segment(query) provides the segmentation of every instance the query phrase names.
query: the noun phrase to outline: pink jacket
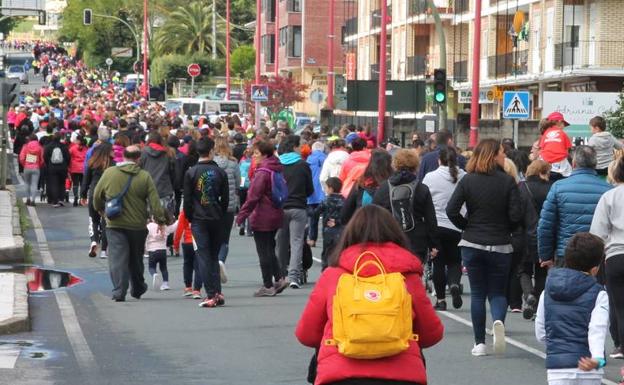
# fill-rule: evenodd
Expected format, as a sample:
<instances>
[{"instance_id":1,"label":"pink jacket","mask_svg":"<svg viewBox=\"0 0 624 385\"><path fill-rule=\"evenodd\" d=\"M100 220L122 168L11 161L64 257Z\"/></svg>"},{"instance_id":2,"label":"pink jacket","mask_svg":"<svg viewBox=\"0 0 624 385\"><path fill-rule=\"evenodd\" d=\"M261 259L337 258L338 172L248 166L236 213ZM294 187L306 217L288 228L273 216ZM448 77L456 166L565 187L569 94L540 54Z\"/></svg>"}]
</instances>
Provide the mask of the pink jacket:
<instances>
[{"instance_id":1,"label":"pink jacket","mask_svg":"<svg viewBox=\"0 0 624 385\"><path fill-rule=\"evenodd\" d=\"M84 163L86 155L88 148L87 146L81 146L75 143L70 146L69 150L70 156L69 173L83 174L84 170Z\"/></svg>"},{"instance_id":2,"label":"pink jacket","mask_svg":"<svg viewBox=\"0 0 624 385\"><path fill-rule=\"evenodd\" d=\"M178 220L174 224L165 227L165 235L158 232L159 225L151 221L147 226L148 232L145 248L146 252L161 250L167 250L166 240L168 235L173 233L176 231L178 224Z\"/></svg>"},{"instance_id":3,"label":"pink jacket","mask_svg":"<svg viewBox=\"0 0 624 385\"><path fill-rule=\"evenodd\" d=\"M43 149L37 140L32 140L22 147L19 156L19 163L26 169L41 169L44 163L43 154Z\"/></svg>"},{"instance_id":4,"label":"pink jacket","mask_svg":"<svg viewBox=\"0 0 624 385\"><path fill-rule=\"evenodd\" d=\"M115 163L119 163L123 162L123 154L125 149L123 146L115 144L113 147L114 159Z\"/></svg>"}]
</instances>

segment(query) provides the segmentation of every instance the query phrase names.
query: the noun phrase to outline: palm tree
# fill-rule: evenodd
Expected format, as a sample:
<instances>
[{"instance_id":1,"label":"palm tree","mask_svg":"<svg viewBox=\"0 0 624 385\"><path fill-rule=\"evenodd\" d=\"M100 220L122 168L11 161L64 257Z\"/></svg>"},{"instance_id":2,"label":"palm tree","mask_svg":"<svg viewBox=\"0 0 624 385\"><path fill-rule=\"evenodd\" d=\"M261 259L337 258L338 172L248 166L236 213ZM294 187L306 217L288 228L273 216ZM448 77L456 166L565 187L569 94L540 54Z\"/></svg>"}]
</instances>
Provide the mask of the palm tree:
<instances>
[{"instance_id":1,"label":"palm tree","mask_svg":"<svg viewBox=\"0 0 624 385\"><path fill-rule=\"evenodd\" d=\"M196 0L185 6L179 6L173 9L165 15L165 23L159 28L154 37L155 50L160 54L167 54L174 53L181 54L212 53L213 49L212 36L212 15L213 9L212 4L206 4L202 1ZM217 18L217 39L216 50L218 54L225 55L225 22Z\"/></svg>"}]
</instances>

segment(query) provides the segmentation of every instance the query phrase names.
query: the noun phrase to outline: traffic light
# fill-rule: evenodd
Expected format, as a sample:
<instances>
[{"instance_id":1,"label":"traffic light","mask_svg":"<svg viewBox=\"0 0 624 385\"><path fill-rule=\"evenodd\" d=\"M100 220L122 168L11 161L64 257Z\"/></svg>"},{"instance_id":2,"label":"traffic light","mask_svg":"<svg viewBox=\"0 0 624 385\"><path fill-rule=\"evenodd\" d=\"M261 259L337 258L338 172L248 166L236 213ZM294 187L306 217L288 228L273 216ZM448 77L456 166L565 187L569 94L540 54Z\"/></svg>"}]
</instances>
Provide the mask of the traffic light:
<instances>
[{"instance_id":1,"label":"traffic light","mask_svg":"<svg viewBox=\"0 0 624 385\"><path fill-rule=\"evenodd\" d=\"M19 83L11 81L5 81L0 84L0 101L3 106L8 106L12 105L17 104L19 92L20 92L19 87Z\"/></svg>"},{"instance_id":2,"label":"traffic light","mask_svg":"<svg viewBox=\"0 0 624 385\"><path fill-rule=\"evenodd\" d=\"M447 96L447 89L446 91L447 83L446 69L434 69L434 101L437 103L442 104L446 102Z\"/></svg>"},{"instance_id":3,"label":"traffic light","mask_svg":"<svg viewBox=\"0 0 624 385\"><path fill-rule=\"evenodd\" d=\"M90 9L84 9L83 14L83 24L86 25L91 25L92 23L92 10Z\"/></svg>"},{"instance_id":4,"label":"traffic light","mask_svg":"<svg viewBox=\"0 0 624 385\"><path fill-rule=\"evenodd\" d=\"M46 25L47 23L47 15L46 11L39 11L38 14L38 24L41 25Z\"/></svg>"}]
</instances>

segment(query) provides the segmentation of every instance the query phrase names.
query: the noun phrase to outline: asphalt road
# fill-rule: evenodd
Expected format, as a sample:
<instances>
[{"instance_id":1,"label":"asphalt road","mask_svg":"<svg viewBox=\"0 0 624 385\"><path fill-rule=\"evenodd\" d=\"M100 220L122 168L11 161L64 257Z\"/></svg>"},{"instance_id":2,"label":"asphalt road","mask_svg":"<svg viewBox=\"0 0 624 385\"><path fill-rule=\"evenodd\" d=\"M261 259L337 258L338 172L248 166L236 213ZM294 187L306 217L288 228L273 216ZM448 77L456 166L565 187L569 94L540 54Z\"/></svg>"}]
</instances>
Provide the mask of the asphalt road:
<instances>
[{"instance_id":1,"label":"asphalt road","mask_svg":"<svg viewBox=\"0 0 624 385\"><path fill-rule=\"evenodd\" d=\"M287 289L282 295L272 298L253 298L252 293L260 285L260 272L252 238L242 237L233 231L227 264L230 280L223 288L227 303L224 308L202 309L197 306L198 301L182 298L181 258L169 258L171 292L150 291L139 301L131 299L124 303L112 303L106 260L87 258L87 209L70 207L55 209L41 203L36 209L37 218L41 222L48 250L32 228L25 236L34 247L34 262L40 264L51 257L56 268L69 271L85 280L83 284L68 289L32 295L30 302L33 325L32 332L0 337L0 356L3 346L13 346L20 352L14 368L0 370L0 384L25 385L72 384L188 384L239 385L304 384L311 350L298 344L293 333L297 320L310 292L312 283L299 290ZM446 329L444 340L433 348L425 350L429 381L433 385L546 384L542 355L543 347L535 341L532 322L526 321L518 314L509 314L507 322L508 335L518 347L509 345L505 357L471 357L472 331L466 324L469 320L469 297L464 295L464 309L441 314ZM609 379L616 381L620 362L611 361L608 365ZM320 267L316 262L311 271L311 282L318 277ZM321 250L315 247L314 253L317 258Z\"/></svg>"}]
</instances>

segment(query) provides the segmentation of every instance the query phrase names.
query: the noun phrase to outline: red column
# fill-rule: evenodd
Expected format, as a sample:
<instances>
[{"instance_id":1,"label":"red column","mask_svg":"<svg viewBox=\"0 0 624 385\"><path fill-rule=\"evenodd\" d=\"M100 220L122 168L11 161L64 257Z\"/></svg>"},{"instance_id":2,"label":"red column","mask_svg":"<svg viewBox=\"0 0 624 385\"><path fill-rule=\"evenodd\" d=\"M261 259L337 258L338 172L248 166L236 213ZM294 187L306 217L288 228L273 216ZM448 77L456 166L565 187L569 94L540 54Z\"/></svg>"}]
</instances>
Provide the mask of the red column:
<instances>
[{"instance_id":1,"label":"red column","mask_svg":"<svg viewBox=\"0 0 624 385\"><path fill-rule=\"evenodd\" d=\"M379 69L379 81L378 104L378 124L377 137L378 143L382 142L384 138L385 130L386 95L386 55L387 33L386 29L387 23L387 0L381 0L381 25L380 46Z\"/></svg>"},{"instance_id":2,"label":"red column","mask_svg":"<svg viewBox=\"0 0 624 385\"><path fill-rule=\"evenodd\" d=\"M334 59L334 51L335 29L334 13L335 7L335 0L329 0L329 21L328 44L328 64L327 81L328 87L327 108L334 110L334 90L335 86Z\"/></svg>"},{"instance_id":3,"label":"red column","mask_svg":"<svg viewBox=\"0 0 624 385\"><path fill-rule=\"evenodd\" d=\"M280 0L275 0L275 21L274 25L275 30L274 35L274 57L275 55L274 64L274 70L275 76L279 76L279 43L280 39L279 32L279 6Z\"/></svg>"},{"instance_id":4,"label":"red column","mask_svg":"<svg viewBox=\"0 0 624 385\"><path fill-rule=\"evenodd\" d=\"M226 95L225 97L228 101L230 98L230 81L231 83L230 74L230 0L226 0Z\"/></svg>"},{"instance_id":5,"label":"red column","mask_svg":"<svg viewBox=\"0 0 624 385\"><path fill-rule=\"evenodd\" d=\"M148 0L144 0L144 40L143 45L144 43L143 49L144 53L143 64L143 75L144 79L143 88L143 96L149 99L149 90L148 67L148 58L149 54L148 39Z\"/></svg>"},{"instance_id":6,"label":"red column","mask_svg":"<svg viewBox=\"0 0 624 385\"><path fill-rule=\"evenodd\" d=\"M479 94L480 72L480 63L481 33L481 0L476 0L475 5L474 32L473 59L472 90L471 105L470 131L469 144L470 147L475 147L478 142L479 109Z\"/></svg>"},{"instance_id":7,"label":"red column","mask_svg":"<svg viewBox=\"0 0 624 385\"><path fill-rule=\"evenodd\" d=\"M256 10L257 14L256 19L256 25L255 48L256 53L255 74L255 83L259 85L261 70L260 71L261 64L260 56L261 52L261 15L262 11L261 4L262 0L256 0Z\"/></svg>"}]
</instances>

